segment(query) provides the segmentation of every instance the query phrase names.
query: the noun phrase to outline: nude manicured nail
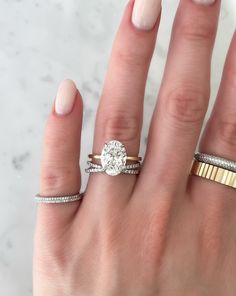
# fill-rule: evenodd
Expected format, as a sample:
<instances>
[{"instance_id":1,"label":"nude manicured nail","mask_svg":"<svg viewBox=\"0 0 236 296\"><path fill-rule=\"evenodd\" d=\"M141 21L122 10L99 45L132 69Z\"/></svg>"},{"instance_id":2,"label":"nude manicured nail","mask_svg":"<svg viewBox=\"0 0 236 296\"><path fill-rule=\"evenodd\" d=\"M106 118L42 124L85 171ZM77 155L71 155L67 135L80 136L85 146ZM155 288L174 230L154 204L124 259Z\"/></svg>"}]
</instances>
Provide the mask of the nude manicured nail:
<instances>
[{"instance_id":1,"label":"nude manicured nail","mask_svg":"<svg viewBox=\"0 0 236 296\"><path fill-rule=\"evenodd\" d=\"M142 30L151 30L155 25L160 14L161 10L161 0L136 0L134 4L133 12L132 17L132 21L135 27Z\"/></svg>"},{"instance_id":2,"label":"nude manicured nail","mask_svg":"<svg viewBox=\"0 0 236 296\"><path fill-rule=\"evenodd\" d=\"M56 113L60 115L64 115L68 114L72 111L75 101L77 93L77 89L75 83L71 80L67 79L63 81L62 81L60 85L59 86L56 97L55 108Z\"/></svg>"},{"instance_id":3,"label":"nude manicured nail","mask_svg":"<svg viewBox=\"0 0 236 296\"><path fill-rule=\"evenodd\" d=\"M211 5L217 1L215 0L193 0L195 3L205 5Z\"/></svg>"}]
</instances>

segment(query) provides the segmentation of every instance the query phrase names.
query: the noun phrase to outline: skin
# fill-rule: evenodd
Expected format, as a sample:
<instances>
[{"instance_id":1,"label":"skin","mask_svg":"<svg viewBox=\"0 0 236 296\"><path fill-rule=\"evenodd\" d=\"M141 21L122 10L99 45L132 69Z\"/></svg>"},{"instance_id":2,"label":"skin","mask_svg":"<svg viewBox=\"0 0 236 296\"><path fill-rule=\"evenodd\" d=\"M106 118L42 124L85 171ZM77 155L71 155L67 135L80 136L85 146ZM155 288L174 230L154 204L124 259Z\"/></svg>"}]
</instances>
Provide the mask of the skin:
<instances>
[{"instance_id":1,"label":"skin","mask_svg":"<svg viewBox=\"0 0 236 296\"><path fill-rule=\"evenodd\" d=\"M220 7L220 1L210 6L198 5L189 0L182 0L176 15L165 72L151 124L147 149L141 174L137 176L120 175L116 177L110 177L105 174L90 175L85 197L81 202L63 205L39 205L35 235L34 270L34 295L67 296L114 296L118 295L153 296L206 296L234 296L236 289L236 239L235 190L188 174L199 137L210 96L210 66ZM133 0L127 6L114 44L109 67L97 114L93 152L99 155L105 142L115 138L124 143L130 155L138 155L142 120L144 93L149 65L155 44L159 21L153 30L146 32L137 30L131 23ZM53 105L46 129L40 195L73 194L80 190L80 170L78 166L82 117L82 100L78 91L75 105L71 113L65 116L56 115ZM228 55L216 103L200 143L200 151L224 157L236 161L236 34L234 34Z\"/></svg>"}]
</instances>

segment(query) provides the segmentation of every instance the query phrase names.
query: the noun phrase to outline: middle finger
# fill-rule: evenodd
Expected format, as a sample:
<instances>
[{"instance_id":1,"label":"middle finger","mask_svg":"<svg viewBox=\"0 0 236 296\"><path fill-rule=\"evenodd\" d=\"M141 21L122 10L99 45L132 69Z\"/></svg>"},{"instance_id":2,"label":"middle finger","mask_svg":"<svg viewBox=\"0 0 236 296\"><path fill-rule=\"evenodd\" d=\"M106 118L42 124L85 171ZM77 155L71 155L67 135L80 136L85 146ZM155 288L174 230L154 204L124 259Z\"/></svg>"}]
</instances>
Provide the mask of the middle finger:
<instances>
[{"instance_id":1,"label":"middle finger","mask_svg":"<svg viewBox=\"0 0 236 296\"><path fill-rule=\"evenodd\" d=\"M183 189L186 185L193 156L197 144L203 121L207 108L210 92L210 78L211 58L217 27L220 4L220 0L207 0L203 1L199 0L181 0L174 24L167 63L157 105L150 130L149 141L147 153L139 184L137 190L144 186L151 188L156 187L176 193L176 188Z\"/></svg>"}]
</instances>

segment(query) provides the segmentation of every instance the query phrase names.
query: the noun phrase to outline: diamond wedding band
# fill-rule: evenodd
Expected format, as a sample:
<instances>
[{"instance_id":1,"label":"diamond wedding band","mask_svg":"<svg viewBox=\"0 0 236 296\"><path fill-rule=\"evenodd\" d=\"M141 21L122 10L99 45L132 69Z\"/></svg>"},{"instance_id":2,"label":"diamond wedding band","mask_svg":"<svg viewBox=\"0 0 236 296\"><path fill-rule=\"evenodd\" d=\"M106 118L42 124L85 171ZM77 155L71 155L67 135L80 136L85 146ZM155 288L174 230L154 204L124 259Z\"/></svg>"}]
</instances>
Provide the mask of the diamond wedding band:
<instances>
[{"instance_id":1,"label":"diamond wedding band","mask_svg":"<svg viewBox=\"0 0 236 296\"><path fill-rule=\"evenodd\" d=\"M36 204L37 203L53 204L68 203L73 202L81 200L84 196L84 193L78 193L74 195L62 196L42 196L38 194L35 197Z\"/></svg>"},{"instance_id":2,"label":"diamond wedding band","mask_svg":"<svg viewBox=\"0 0 236 296\"><path fill-rule=\"evenodd\" d=\"M195 155L195 159L199 161L199 162L203 162L208 164L218 166L218 167L226 169L231 171L236 172L236 162L231 161L223 158L206 154L202 153L196 153Z\"/></svg>"},{"instance_id":3,"label":"diamond wedding band","mask_svg":"<svg viewBox=\"0 0 236 296\"><path fill-rule=\"evenodd\" d=\"M124 169L121 170L121 173L130 174L132 175L139 174L140 169L141 165L142 164L138 163L136 164L126 165ZM106 168L105 170L101 165L95 164L90 161L88 161L87 164L88 164L88 168L86 170L87 173L91 173L106 172ZM113 173L112 176L115 176ZM109 172L110 173L111 173L110 169Z\"/></svg>"}]
</instances>

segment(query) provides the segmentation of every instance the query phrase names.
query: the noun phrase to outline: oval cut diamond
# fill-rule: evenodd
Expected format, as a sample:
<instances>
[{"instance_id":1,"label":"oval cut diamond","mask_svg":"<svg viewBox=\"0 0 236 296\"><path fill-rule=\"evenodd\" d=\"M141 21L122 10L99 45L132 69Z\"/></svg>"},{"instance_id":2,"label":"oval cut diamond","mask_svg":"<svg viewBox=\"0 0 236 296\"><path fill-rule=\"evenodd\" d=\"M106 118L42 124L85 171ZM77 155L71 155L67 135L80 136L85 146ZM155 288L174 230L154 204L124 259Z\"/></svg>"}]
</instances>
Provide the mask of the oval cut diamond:
<instances>
[{"instance_id":1,"label":"oval cut diamond","mask_svg":"<svg viewBox=\"0 0 236 296\"><path fill-rule=\"evenodd\" d=\"M108 175L113 176L119 175L122 171L125 168L127 155L125 147L121 142L117 141L112 141L108 142L110 143L106 143L102 151L101 156L101 163L103 168Z\"/></svg>"}]
</instances>

